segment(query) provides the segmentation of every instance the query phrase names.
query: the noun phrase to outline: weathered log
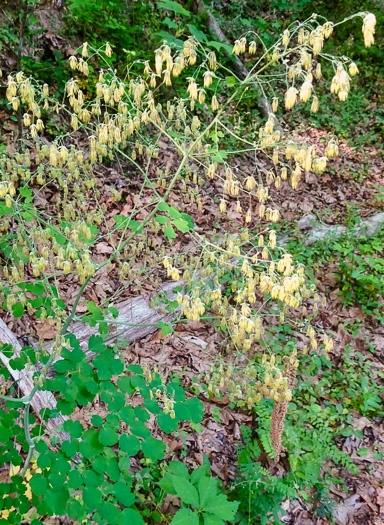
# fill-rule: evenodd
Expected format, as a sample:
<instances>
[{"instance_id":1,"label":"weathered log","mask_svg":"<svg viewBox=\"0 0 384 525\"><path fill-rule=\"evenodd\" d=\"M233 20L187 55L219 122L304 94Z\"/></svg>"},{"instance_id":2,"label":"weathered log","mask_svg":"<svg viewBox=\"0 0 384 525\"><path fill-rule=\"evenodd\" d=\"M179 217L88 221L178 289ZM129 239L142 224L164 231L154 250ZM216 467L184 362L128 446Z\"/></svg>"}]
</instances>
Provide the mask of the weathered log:
<instances>
[{"instance_id":1,"label":"weathered log","mask_svg":"<svg viewBox=\"0 0 384 525\"><path fill-rule=\"evenodd\" d=\"M33 378L34 370L25 368L21 371L13 369L10 363L11 358L6 357L0 348L0 358L3 364L9 371L15 381L23 396L29 396L34 386ZM37 416L41 418L40 411L48 409L56 409L56 401L54 396L51 392L45 391L37 391L31 401L31 406ZM22 351L22 348L16 337L0 318L0 341L4 344L9 344L13 347L14 351L13 357L19 357ZM57 432L56 428L62 425L68 418L65 416L60 415L57 417L48 419L48 421L44 423L51 435L55 435L61 440L70 439L70 436L64 432Z\"/></svg>"},{"instance_id":2,"label":"weathered log","mask_svg":"<svg viewBox=\"0 0 384 525\"><path fill-rule=\"evenodd\" d=\"M178 307L171 313L164 310L165 305L152 308L150 305L150 300L139 296L119 303L116 305L119 315L115 322L110 315L106 319L114 329L106 338L104 344L109 345L115 344L118 338L122 339L130 343L143 338L159 329L158 324L160 322L167 323L174 320L176 313L180 311ZM98 326L94 327L90 327L86 322L76 321L69 326L69 333L73 334L80 343L81 348L86 354L89 360L96 355L88 349L87 344L91 336L99 333ZM166 292L167 298L171 301L176 300L176 295L172 290L181 283L167 282L157 294ZM46 348L49 352L53 344L47 344Z\"/></svg>"},{"instance_id":3,"label":"weathered log","mask_svg":"<svg viewBox=\"0 0 384 525\"><path fill-rule=\"evenodd\" d=\"M212 32L221 43L230 45L218 22L214 16L206 6L203 0L196 0L197 11L207 17L208 25ZM271 115L273 116L275 123L275 128L282 133L284 132L267 98L263 96L259 96L257 100L257 104L263 117L267 118ZM232 59L233 70L240 79L244 80L249 76L249 72L237 55L235 55L226 50L225 51L228 57ZM251 83L260 93L260 88L256 82Z\"/></svg>"}]
</instances>

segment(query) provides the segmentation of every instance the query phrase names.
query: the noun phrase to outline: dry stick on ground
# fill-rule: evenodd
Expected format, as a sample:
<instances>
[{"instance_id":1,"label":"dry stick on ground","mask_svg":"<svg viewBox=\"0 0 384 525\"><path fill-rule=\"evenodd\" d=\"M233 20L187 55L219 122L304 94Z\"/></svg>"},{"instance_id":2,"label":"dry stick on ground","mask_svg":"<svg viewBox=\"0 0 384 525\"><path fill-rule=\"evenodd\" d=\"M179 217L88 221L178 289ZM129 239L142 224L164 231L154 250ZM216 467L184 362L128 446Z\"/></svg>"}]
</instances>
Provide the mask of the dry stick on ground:
<instances>
[{"instance_id":1,"label":"dry stick on ground","mask_svg":"<svg viewBox=\"0 0 384 525\"><path fill-rule=\"evenodd\" d=\"M33 376L35 369L14 370L10 363L11 359L6 357L0 348L0 358L3 364L9 371L24 397L28 397L34 387ZM41 417L40 411L48 409L56 409L56 401L54 396L51 392L45 391L37 391L32 400L31 405L37 416ZM14 335L0 318L0 342L11 345L14 350L13 358L19 356L22 351L22 347ZM50 433L55 435L61 440L70 439L70 436L63 432L57 432L54 430L68 419L66 416L59 415L58 417L49 419L46 423L46 427Z\"/></svg>"},{"instance_id":2,"label":"dry stick on ground","mask_svg":"<svg viewBox=\"0 0 384 525\"><path fill-rule=\"evenodd\" d=\"M196 0L197 12L204 15L207 17L208 25L211 30L218 40L223 44L230 45L218 22L214 16L205 5L204 0ZM263 117L268 118L271 114L274 118L275 124L275 128L282 133L284 132L266 97L260 96L257 100L258 107ZM235 55L226 50L225 49L226 54L233 60L232 65L234 71L239 78L243 80L249 76L249 72L240 59ZM255 87L260 93L260 87L255 81L250 84Z\"/></svg>"}]
</instances>

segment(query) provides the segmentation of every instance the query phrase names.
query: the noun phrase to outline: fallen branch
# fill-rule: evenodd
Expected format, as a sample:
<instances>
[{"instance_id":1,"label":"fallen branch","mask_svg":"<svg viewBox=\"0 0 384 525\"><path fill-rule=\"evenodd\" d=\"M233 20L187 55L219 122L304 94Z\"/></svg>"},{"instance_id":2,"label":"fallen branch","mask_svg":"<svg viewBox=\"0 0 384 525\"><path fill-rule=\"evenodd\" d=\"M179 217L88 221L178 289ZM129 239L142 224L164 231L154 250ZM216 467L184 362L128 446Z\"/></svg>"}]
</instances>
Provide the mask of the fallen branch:
<instances>
[{"instance_id":1,"label":"fallen branch","mask_svg":"<svg viewBox=\"0 0 384 525\"><path fill-rule=\"evenodd\" d=\"M207 17L208 25L211 30L218 40L223 44L230 45L218 22L214 16L205 5L204 0L196 0L197 12L204 15ZM258 106L263 117L267 118L272 114L275 122L275 127L281 133L285 132L281 126L266 97L260 96L257 100ZM225 51L228 57L232 59L233 70L240 79L244 80L249 76L249 72L237 55L235 55L226 50ZM260 92L260 88L257 83L253 82L251 84Z\"/></svg>"},{"instance_id":2,"label":"fallen branch","mask_svg":"<svg viewBox=\"0 0 384 525\"><path fill-rule=\"evenodd\" d=\"M0 358L3 364L9 371L24 397L28 397L34 386L33 377L35 369L29 369L25 368L21 371L13 369L10 363L11 359L20 356L22 348L15 336L0 318L0 341L4 344L8 344L12 346L14 350L12 358L7 358L1 350L0 353ZM60 415L54 418L50 418L47 422L43 421L40 411L48 409L56 409L56 401L54 396L51 392L45 391L37 391L31 400L31 405L36 414L43 422L50 433L56 436L61 440L70 439L70 436L64 432L57 432L56 428L64 423L68 418L65 416Z\"/></svg>"},{"instance_id":3,"label":"fallen branch","mask_svg":"<svg viewBox=\"0 0 384 525\"><path fill-rule=\"evenodd\" d=\"M149 301L140 296L122 302L116 305L119 312L118 320L113 320L111 316L105 320L110 323L112 330L105 340L105 345L112 345L119 339L126 341L130 343L143 338L159 329L158 322L169 323L175 319L175 314L179 313L180 308L175 309L172 313L163 311L166 304L153 308L149 305ZM88 343L89 339L92 335L99 334L98 327L90 327L87 323L80 321L76 321L71 323L69 332L74 335L80 343L80 346L87 356L90 361L96 354L88 349ZM181 284L178 282L168 282L162 288L158 295L166 293L168 299L172 301L176 299L176 294L173 293L173 289ZM48 343L46 347L49 352L52 347L52 343ZM51 370L48 375L50 377L55 373Z\"/></svg>"}]
</instances>

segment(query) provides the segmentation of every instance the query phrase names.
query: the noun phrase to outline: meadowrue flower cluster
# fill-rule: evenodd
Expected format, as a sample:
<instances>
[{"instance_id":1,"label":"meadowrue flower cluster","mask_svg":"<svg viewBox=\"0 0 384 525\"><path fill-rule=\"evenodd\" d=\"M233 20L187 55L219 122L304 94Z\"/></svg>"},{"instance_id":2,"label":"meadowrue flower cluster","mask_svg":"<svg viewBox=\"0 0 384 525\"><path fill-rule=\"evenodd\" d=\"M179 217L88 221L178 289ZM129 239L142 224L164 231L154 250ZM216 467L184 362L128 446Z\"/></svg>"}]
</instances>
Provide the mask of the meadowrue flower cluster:
<instances>
[{"instance_id":1,"label":"meadowrue flower cluster","mask_svg":"<svg viewBox=\"0 0 384 525\"><path fill-rule=\"evenodd\" d=\"M254 404L258 402L263 398L273 399L277 402L288 401L292 400L292 392L287 379L283 374L280 368L275 362L275 357L264 354L261 361L261 366L256 366L252 363L242 367L230 365L222 362L217 366L212 366L209 372L202 374L197 378L197 382L206 384L208 394L218 397L223 393L227 395L229 403L235 403L239 406L248 408L250 410ZM296 368L298 365L298 360L294 359ZM296 356L296 351L292 355Z\"/></svg>"},{"instance_id":2,"label":"meadowrue flower cluster","mask_svg":"<svg viewBox=\"0 0 384 525\"><path fill-rule=\"evenodd\" d=\"M320 303L324 305L324 300L317 294L314 286L307 283L303 265L295 263L291 255L276 249L277 242L275 232L271 231L259 235L250 242L248 229L244 229L241 236L227 235L223 237L222 242L215 247L212 243L201 241L203 250L198 267L193 271L194 264L184 258L180 262L176 256L173 261L168 257L164 258L163 263L169 277L177 281L181 278L185 280L190 289L189 293L178 293L177 300L181 307L181 314L192 321L199 321L207 311L214 312L231 337L231 346L243 351L248 351L254 348L256 343L261 340L267 329L260 308L266 297L278 303L281 311L280 318L282 322L290 311L304 316L308 316L307 302L311 300L310 310L316 315ZM316 336L311 332L311 348L317 348ZM229 294L222 280L223 275L230 284ZM177 268L178 264L185 266L184 272Z\"/></svg>"},{"instance_id":3,"label":"meadowrue flower cluster","mask_svg":"<svg viewBox=\"0 0 384 525\"><path fill-rule=\"evenodd\" d=\"M288 88L285 95L285 109L292 109L300 101L307 102L311 97L314 89L313 84L313 79L321 79L321 62L314 63L314 59L331 60L336 71L331 87L332 92L338 94L340 101L346 101L350 87L350 77L344 68L345 62L349 63L349 73L352 77L358 73L358 68L356 64L343 57L342 61L333 58L322 52L325 42L332 34L337 25L330 21L320 24L317 15L314 15L304 23L294 23L290 28L285 30L279 41L270 52L273 60L283 59L286 64L289 60L289 45L299 46L299 57L290 61L288 68L288 80L303 79L300 89L294 85ZM371 13L358 13L363 19L363 31L365 47L370 47L374 42L376 19L375 15ZM247 52L251 55L256 53L257 47L252 31L234 42L233 52L238 55ZM311 108L315 113L318 109L318 99L314 94ZM272 103L273 112L277 110L279 100L274 96ZM248 44L248 38L252 39Z\"/></svg>"},{"instance_id":4,"label":"meadowrue flower cluster","mask_svg":"<svg viewBox=\"0 0 384 525\"><path fill-rule=\"evenodd\" d=\"M363 29L362 27L364 38L364 42L366 47L371 47L374 43L374 38L376 22L376 18L374 14L370 13L367 13L363 20Z\"/></svg>"}]
</instances>

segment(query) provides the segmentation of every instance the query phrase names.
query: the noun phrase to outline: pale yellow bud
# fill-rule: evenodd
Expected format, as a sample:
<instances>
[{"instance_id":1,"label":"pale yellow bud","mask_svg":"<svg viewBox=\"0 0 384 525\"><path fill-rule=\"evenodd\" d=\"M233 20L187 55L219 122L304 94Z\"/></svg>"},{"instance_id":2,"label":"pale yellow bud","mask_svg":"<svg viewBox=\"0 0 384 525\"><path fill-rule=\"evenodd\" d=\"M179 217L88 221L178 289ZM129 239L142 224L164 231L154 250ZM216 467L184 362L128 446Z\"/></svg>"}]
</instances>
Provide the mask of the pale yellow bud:
<instances>
[{"instance_id":1,"label":"pale yellow bud","mask_svg":"<svg viewBox=\"0 0 384 525\"><path fill-rule=\"evenodd\" d=\"M215 111L219 109L219 103L217 98L216 95L213 95L211 103L212 110Z\"/></svg>"},{"instance_id":2,"label":"pale yellow bud","mask_svg":"<svg viewBox=\"0 0 384 525\"><path fill-rule=\"evenodd\" d=\"M166 86L171 86L172 84L170 71L168 69L164 71L164 82Z\"/></svg>"},{"instance_id":3,"label":"pale yellow bud","mask_svg":"<svg viewBox=\"0 0 384 525\"><path fill-rule=\"evenodd\" d=\"M213 70L215 70L217 67L217 60L215 52L210 52L209 54L208 52L209 67Z\"/></svg>"},{"instance_id":4,"label":"pale yellow bud","mask_svg":"<svg viewBox=\"0 0 384 525\"><path fill-rule=\"evenodd\" d=\"M233 51L233 53L237 55L241 53L241 45L240 40L236 40L234 44Z\"/></svg>"},{"instance_id":5,"label":"pale yellow bud","mask_svg":"<svg viewBox=\"0 0 384 525\"><path fill-rule=\"evenodd\" d=\"M63 260L63 265L62 265L64 273L67 274L69 274L71 270L71 265L70 261L65 260L64 262Z\"/></svg>"},{"instance_id":6,"label":"pale yellow bud","mask_svg":"<svg viewBox=\"0 0 384 525\"><path fill-rule=\"evenodd\" d=\"M349 67L349 72L351 76L354 76L359 73L359 71L357 65L353 62L352 62Z\"/></svg>"},{"instance_id":7,"label":"pale yellow bud","mask_svg":"<svg viewBox=\"0 0 384 525\"><path fill-rule=\"evenodd\" d=\"M78 62L76 57L75 56L71 56L69 59L69 62L71 69L77 69L77 66Z\"/></svg>"},{"instance_id":8,"label":"pale yellow bud","mask_svg":"<svg viewBox=\"0 0 384 525\"><path fill-rule=\"evenodd\" d=\"M301 26L298 32L298 43L301 44L304 42L304 28L302 27Z\"/></svg>"},{"instance_id":9,"label":"pale yellow bud","mask_svg":"<svg viewBox=\"0 0 384 525\"><path fill-rule=\"evenodd\" d=\"M302 85L300 91L300 100L304 102L308 101L311 96L312 90L312 85L309 81L305 81Z\"/></svg>"},{"instance_id":10,"label":"pale yellow bud","mask_svg":"<svg viewBox=\"0 0 384 525\"><path fill-rule=\"evenodd\" d=\"M288 46L287 45L289 42L290 34L288 29L286 29L283 34L282 42L284 46Z\"/></svg>"},{"instance_id":11,"label":"pale yellow bud","mask_svg":"<svg viewBox=\"0 0 384 525\"><path fill-rule=\"evenodd\" d=\"M273 133L274 126L275 122L274 120L274 116L270 114L268 118L267 122L265 126L265 133L269 134Z\"/></svg>"},{"instance_id":12,"label":"pale yellow bud","mask_svg":"<svg viewBox=\"0 0 384 525\"><path fill-rule=\"evenodd\" d=\"M256 53L257 46L255 41L252 41L249 45L249 54L251 54L251 55Z\"/></svg>"},{"instance_id":13,"label":"pale yellow bud","mask_svg":"<svg viewBox=\"0 0 384 525\"><path fill-rule=\"evenodd\" d=\"M313 42L313 51L314 55L318 55L322 49L324 44L324 40L322 36L320 36L320 35L316 37Z\"/></svg>"},{"instance_id":14,"label":"pale yellow bud","mask_svg":"<svg viewBox=\"0 0 384 525\"><path fill-rule=\"evenodd\" d=\"M212 79L214 76L213 72L211 71L207 71L203 73L204 81L204 87L209 87L212 83Z\"/></svg>"},{"instance_id":15,"label":"pale yellow bud","mask_svg":"<svg viewBox=\"0 0 384 525\"><path fill-rule=\"evenodd\" d=\"M198 92L197 85L194 79L194 78L191 77L187 80L189 80L189 84L187 90L187 91L190 95L190 97L194 100L196 100L198 96Z\"/></svg>"},{"instance_id":16,"label":"pale yellow bud","mask_svg":"<svg viewBox=\"0 0 384 525\"><path fill-rule=\"evenodd\" d=\"M317 112L319 108L319 104L317 96L314 95L313 98L311 106L311 111L313 112Z\"/></svg>"},{"instance_id":17,"label":"pale yellow bud","mask_svg":"<svg viewBox=\"0 0 384 525\"><path fill-rule=\"evenodd\" d=\"M300 53L301 62L304 68L307 70L311 69L312 65L312 56L308 53L306 49L302 49Z\"/></svg>"},{"instance_id":18,"label":"pale yellow bud","mask_svg":"<svg viewBox=\"0 0 384 525\"><path fill-rule=\"evenodd\" d=\"M297 98L297 90L295 87L291 86L287 91L285 95L285 106L287 110L291 109L295 106Z\"/></svg>"},{"instance_id":19,"label":"pale yellow bud","mask_svg":"<svg viewBox=\"0 0 384 525\"><path fill-rule=\"evenodd\" d=\"M333 22L328 21L328 22L325 23L322 29L323 29L323 34L325 38L329 38L331 35L333 31L333 26L334 26Z\"/></svg>"},{"instance_id":20,"label":"pale yellow bud","mask_svg":"<svg viewBox=\"0 0 384 525\"><path fill-rule=\"evenodd\" d=\"M251 191L256 185L256 181L254 177L252 176L248 176L245 181L245 186L248 191Z\"/></svg>"},{"instance_id":21,"label":"pale yellow bud","mask_svg":"<svg viewBox=\"0 0 384 525\"><path fill-rule=\"evenodd\" d=\"M277 165L279 161L279 157L277 148L276 147L273 151L273 153L272 160L275 165Z\"/></svg>"},{"instance_id":22,"label":"pale yellow bud","mask_svg":"<svg viewBox=\"0 0 384 525\"><path fill-rule=\"evenodd\" d=\"M111 57L112 55L112 49L109 43L107 41L105 52L108 57Z\"/></svg>"},{"instance_id":23,"label":"pale yellow bud","mask_svg":"<svg viewBox=\"0 0 384 525\"><path fill-rule=\"evenodd\" d=\"M363 18L363 27L362 29L364 37L364 42L366 47L370 47L374 42L375 27L376 23L376 18L374 14L370 13Z\"/></svg>"},{"instance_id":24,"label":"pale yellow bud","mask_svg":"<svg viewBox=\"0 0 384 525\"><path fill-rule=\"evenodd\" d=\"M23 117L23 121L25 126L30 126L31 124L31 119L29 114L27 113L25 113Z\"/></svg>"},{"instance_id":25,"label":"pale yellow bud","mask_svg":"<svg viewBox=\"0 0 384 525\"><path fill-rule=\"evenodd\" d=\"M318 157L314 159L313 158L312 166L312 170L316 173L320 173L324 171L326 167L327 163L327 157Z\"/></svg>"},{"instance_id":26,"label":"pale yellow bud","mask_svg":"<svg viewBox=\"0 0 384 525\"><path fill-rule=\"evenodd\" d=\"M11 101L12 106L15 111L17 110L20 104L20 99L17 97L13 97Z\"/></svg>"},{"instance_id":27,"label":"pale yellow bud","mask_svg":"<svg viewBox=\"0 0 384 525\"><path fill-rule=\"evenodd\" d=\"M328 144L326 149L325 151L325 155L327 158L331 158L338 155L339 154L339 150L338 145L333 141L335 140L331 140Z\"/></svg>"}]
</instances>

